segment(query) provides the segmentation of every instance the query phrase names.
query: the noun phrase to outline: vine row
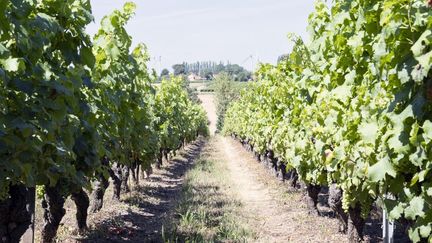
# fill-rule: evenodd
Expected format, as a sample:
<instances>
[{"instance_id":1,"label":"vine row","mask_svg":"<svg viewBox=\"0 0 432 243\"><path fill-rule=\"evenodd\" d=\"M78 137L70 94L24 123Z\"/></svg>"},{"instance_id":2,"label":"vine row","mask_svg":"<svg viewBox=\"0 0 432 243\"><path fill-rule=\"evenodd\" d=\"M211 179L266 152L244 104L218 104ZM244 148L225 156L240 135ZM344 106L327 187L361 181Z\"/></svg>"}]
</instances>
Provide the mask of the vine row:
<instances>
[{"instance_id":1,"label":"vine row","mask_svg":"<svg viewBox=\"0 0 432 243\"><path fill-rule=\"evenodd\" d=\"M292 52L277 65L262 65L256 74L258 81L251 84L238 101L231 105L226 115L224 132L235 136L252 146L257 154L271 154L289 170L293 169L309 187L335 185L342 193L341 213L346 212L344 219L348 222L348 232L351 241L360 241L363 236L363 225L373 203L380 200L392 219L406 219L410 224L409 235L412 241L432 240L432 124L431 120L432 102L432 76L430 71L432 64L432 6L430 1L418 0L406 1L334 0L330 9L325 2L319 1L309 19L310 42L306 43L294 35L289 35L295 44Z\"/></svg>"}]
</instances>

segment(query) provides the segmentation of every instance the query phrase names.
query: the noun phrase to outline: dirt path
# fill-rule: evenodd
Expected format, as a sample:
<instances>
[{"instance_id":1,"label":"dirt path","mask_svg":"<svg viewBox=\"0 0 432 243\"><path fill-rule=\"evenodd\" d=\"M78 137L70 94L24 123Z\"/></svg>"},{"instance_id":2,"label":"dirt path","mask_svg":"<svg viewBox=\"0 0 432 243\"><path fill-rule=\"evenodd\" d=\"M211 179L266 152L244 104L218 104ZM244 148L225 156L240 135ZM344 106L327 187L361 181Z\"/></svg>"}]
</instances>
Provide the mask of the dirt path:
<instances>
[{"instance_id":1,"label":"dirt path","mask_svg":"<svg viewBox=\"0 0 432 243\"><path fill-rule=\"evenodd\" d=\"M229 138L224 137L219 140L218 147L223 150L227 160L229 161L228 166L234 184L233 186L237 191L246 213L249 217L249 224L257 236L256 242L346 242L346 236L337 233L337 222L333 219L309 215L304 202L302 199L303 195L299 192L287 191L288 186L278 182L275 178L271 177L254 159L251 154L247 153L238 143Z\"/></svg>"},{"instance_id":2,"label":"dirt path","mask_svg":"<svg viewBox=\"0 0 432 243\"><path fill-rule=\"evenodd\" d=\"M224 137L221 140L220 146L221 146L229 162L228 167L232 177L235 178L235 187L239 190L237 190L246 211L255 213L253 214L250 222L256 229L261 228L258 233L258 239L265 241L272 242L276 241L281 242L288 240L284 233L286 226L282 223L288 220L284 214L283 211L277 204L270 194L269 190L262 184L256 181L252 176L253 175L244 163L246 162L241 158L228 139Z\"/></svg>"},{"instance_id":3,"label":"dirt path","mask_svg":"<svg viewBox=\"0 0 432 243\"><path fill-rule=\"evenodd\" d=\"M246 227L252 229L255 237L251 242L346 242L346 236L338 233L337 220L330 218L313 216L309 214L301 192L294 190L288 190L289 186L278 181L272 176L268 174L264 168L238 143L230 138L220 136L216 136L212 144L217 152L221 157L217 159L226 166L229 174L229 180L233 191L235 191L236 199L242 204L243 215L246 215L248 221ZM210 123L210 129L214 132L217 119L214 101L214 95L210 94L198 96L203 102L203 106L207 112Z\"/></svg>"},{"instance_id":4,"label":"dirt path","mask_svg":"<svg viewBox=\"0 0 432 243\"><path fill-rule=\"evenodd\" d=\"M211 135L215 134L217 121L216 108L214 101L214 95L212 94L199 94L198 96L201 101L202 101L202 105L206 111L207 113L210 124L209 125L210 133Z\"/></svg>"}]
</instances>

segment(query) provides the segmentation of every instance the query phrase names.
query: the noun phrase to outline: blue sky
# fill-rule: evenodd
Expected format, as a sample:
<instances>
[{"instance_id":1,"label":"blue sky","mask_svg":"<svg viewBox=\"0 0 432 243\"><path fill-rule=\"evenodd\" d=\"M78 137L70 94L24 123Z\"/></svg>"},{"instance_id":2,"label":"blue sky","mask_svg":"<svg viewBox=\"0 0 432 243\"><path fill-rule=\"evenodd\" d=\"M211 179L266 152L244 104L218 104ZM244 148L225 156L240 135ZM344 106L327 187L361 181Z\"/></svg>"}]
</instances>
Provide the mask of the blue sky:
<instances>
[{"instance_id":1,"label":"blue sky","mask_svg":"<svg viewBox=\"0 0 432 243\"><path fill-rule=\"evenodd\" d=\"M307 39L306 29L308 16L313 10L315 0L161 0L135 0L137 7L136 15L129 23L127 27L128 32L133 38L134 44L142 42L148 46L152 60L150 66L158 71L165 67L171 67L174 63L201 61L227 61L240 64L251 70L255 68L257 62L266 62L275 63L279 55L286 53L290 50L290 44L287 39L287 33L294 32ZM93 35L96 31L103 16L122 6L127 1L123 0L91 0L95 22L88 27L88 32Z\"/></svg>"}]
</instances>

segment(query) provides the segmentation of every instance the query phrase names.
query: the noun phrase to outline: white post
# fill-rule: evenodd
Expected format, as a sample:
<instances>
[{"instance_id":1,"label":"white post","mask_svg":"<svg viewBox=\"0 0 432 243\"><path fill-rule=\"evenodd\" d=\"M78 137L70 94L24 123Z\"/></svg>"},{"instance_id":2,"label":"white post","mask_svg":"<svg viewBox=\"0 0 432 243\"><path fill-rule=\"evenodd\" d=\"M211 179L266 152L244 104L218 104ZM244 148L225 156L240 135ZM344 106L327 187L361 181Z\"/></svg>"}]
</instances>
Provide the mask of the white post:
<instances>
[{"instance_id":1,"label":"white post","mask_svg":"<svg viewBox=\"0 0 432 243\"><path fill-rule=\"evenodd\" d=\"M387 211L384 208L383 211L383 223L382 227L383 231L383 242L386 243L394 243L394 222L389 220Z\"/></svg>"}]
</instances>

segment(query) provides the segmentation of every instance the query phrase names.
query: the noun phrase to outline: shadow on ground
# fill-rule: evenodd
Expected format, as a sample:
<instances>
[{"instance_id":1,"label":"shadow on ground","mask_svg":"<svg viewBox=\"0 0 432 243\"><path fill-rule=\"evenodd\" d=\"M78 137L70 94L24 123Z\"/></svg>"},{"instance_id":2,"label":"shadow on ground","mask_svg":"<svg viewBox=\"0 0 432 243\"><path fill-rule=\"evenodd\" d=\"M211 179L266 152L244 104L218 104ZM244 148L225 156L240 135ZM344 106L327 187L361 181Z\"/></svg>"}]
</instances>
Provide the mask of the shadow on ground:
<instances>
[{"instance_id":1,"label":"shadow on ground","mask_svg":"<svg viewBox=\"0 0 432 243\"><path fill-rule=\"evenodd\" d=\"M164 222L169 218L173 211L182 189L183 177L195 162L206 142L204 139L200 139L192 144L178 156L172 160L161 170L152 175L143 183L135 188L133 192L123 198L122 203L129 207L126 213L118 214L113 212L116 216L107 219L92 226L84 238L79 239L75 239L75 242L91 243L112 242L163 242L162 233Z\"/></svg>"}]
</instances>

